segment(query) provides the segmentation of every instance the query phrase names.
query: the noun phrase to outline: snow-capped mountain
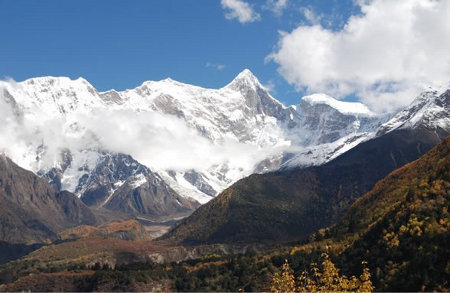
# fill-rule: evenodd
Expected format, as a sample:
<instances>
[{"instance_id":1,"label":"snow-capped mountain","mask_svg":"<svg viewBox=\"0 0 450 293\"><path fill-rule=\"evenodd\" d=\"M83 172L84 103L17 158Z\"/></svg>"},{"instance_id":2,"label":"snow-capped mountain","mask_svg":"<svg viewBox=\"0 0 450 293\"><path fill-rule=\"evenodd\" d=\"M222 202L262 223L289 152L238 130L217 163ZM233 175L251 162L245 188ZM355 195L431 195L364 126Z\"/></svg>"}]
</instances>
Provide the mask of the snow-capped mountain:
<instances>
[{"instance_id":1,"label":"snow-capped mountain","mask_svg":"<svg viewBox=\"0 0 450 293\"><path fill-rule=\"evenodd\" d=\"M401 111L390 120L382 125L377 132L377 136L379 136L394 130L399 129L416 128L423 127L435 131L437 135L441 135L450 131L450 89L440 94L436 91L428 91L421 94L407 107Z\"/></svg>"},{"instance_id":2,"label":"snow-capped mountain","mask_svg":"<svg viewBox=\"0 0 450 293\"><path fill-rule=\"evenodd\" d=\"M323 164L333 159L362 142L370 138L382 123L388 120L389 115L385 114L376 114L368 109L364 104L353 102L342 102L324 94L313 94L302 98L300 104L295 107L300 116L300 130L297 135L300 148L296 149L291 153L285 153L280 163L280 169L285 169L310 166Z\"/></svg>"},{"instance_id":3,"label":"snow-capped mountain","mask_svg":"<svg viewBox=\"0 0 450 293\"><path fill-rule=\"evenodd\" d=\"M372 112L363 104L338 101L324 94L316 94L302 97L301 103L297 108L300 114L302 127L306 130L302 139L306 145L316 145L333 142L350 134L364 132L373 132L380 124L380 119L376 114Z\"/></svg>"},{"instance_id":4,"label":"snow-capped mountain","mask_svg":"<svg viewBox=\"0 0 450 293\"><path fill-rule=\"evenodd\" d=\"M149 166L154 166L159 172L179 193L191 196L203 203L235 181L252 173L255 163L267 157L266 153L270 154L290 145L287 133L292 132L299 120L299 115L293 107L286 107L274 99L264 88L249 70L244 70L232 82L220 89L207 89L185 84L169 79L145 82L138 88L121 92L111 91L99 94L111 109L139 112L145 111L166 114L179 119L200 138L192 138L188 145L184 147L184 140L180 148L190 149L189 155L207 162L200 167L181 166L162 167L154 162L148 162ZM207 151L199 153L200 149Z\"/></svg>"},{"instance_id":5,"label":"snow-capped mountain","mask_svg":"<svg viewBox=\"0 0 450 293\"><path fill-rule=\"evenodd\" d=\"M235 181L252 173L293 167L323 164L362 142L374 136L381 124L387 121L390 116L374 114L364 104L341 102L322 94L303 97L299 105L287 107L274 99L249 70L244 70L232 82L220 89L208 89L182 83L169 79L145 82L137 88L123 91L98 92L90 83L81 78L74 80L62 77L33 78L20 83L0 82L1 123L7 126L0 133L4 141L0 146L16 162L46 178L56 189L66 189L76 193L87 203L94 206L116 209L118 201L127 202L127 195L142 193L144 185L151 197L170 198L175 205L195 207L192 198L203 204ZM149 214L151 209L140 209L135 206L131 210Z\"/></svg>"},{"instance_id":6,"label":"snow-capped mountain","mask_svg":"<svg viewBox=\"0 0 450 293\"><path fill-rule=\"evenodd\" d=\"M309 124L314 129L315 125L317 133L306 139L323 139L320 133L325 129L328 134L332 136L331 140L324 143L314 143L297 152L282 163L280 169L287 169L302 166L321 165L339 156L364 141L380 136L397 129L411 129L424 128L434 131L442 140L450 131L450 89L441 94L436 91L430 91L422 93L412 101L410 105L393 116L389 114L381 115L374 115L364 104L341 102L321 94L304 97L300 106L303 112L302 118L312 123L302 122L307 129ZM304 111L310 108L309 104L332 107L334 111L327 111L323 109L312 111L312 116ZM329 116L330 112L343 117L337 119ZM342 121L348 122L339 125ZM381 124L384 120L388 122ZM328 117L323 118L324 114Z\"/></svg>"},{"instance_id":7,"label":"snow-capped mountain","mask_svg":"<svg viewBox=\"0 0 450 293\"><path fill-rule=\"evenodd\" d=\"M99 151L95 167L87 172L80 178L75 177L77 180L74 191L77 194L81 194L83 202L89 206L99 208L103 207L112 210L130 214L142 214L162 217L169 215L177 216L185 215L191 211L198 207L198 203L192 199L183 197L177 193L156 173L151 171L148 167L144 166L135 160L129 155L119 154L113 154ZM72 167L71 155L64 151L63 156L64 168L53 168L49 171L40 175L48 180L53 187L57 190L61 190L61 180L65 173L71 174L75 171L68 169Z\"/></svg>"},{"instance_id":8,"label":"snow-capped mountain","mask_svg":"<svg viewBox=\"0 0 450 293\"><path fill-rule=\"evenodd\" d=\"M222 142L230 140L262 146L280 143L280 130L278 124L291 128L295 125L294 121L298 115L292 107L287 108L270 96L252 73L248 70L244 70L228 85L220 89L207 89L177 82L171 79L167 79L160 81L149 81L134 89L121 92L109 91L99 95L114 109L128 109L136 111L154 111L175 116L185 121L188 126L198 131L204 137L213 142Z\"/></svg>"}]
</instances>

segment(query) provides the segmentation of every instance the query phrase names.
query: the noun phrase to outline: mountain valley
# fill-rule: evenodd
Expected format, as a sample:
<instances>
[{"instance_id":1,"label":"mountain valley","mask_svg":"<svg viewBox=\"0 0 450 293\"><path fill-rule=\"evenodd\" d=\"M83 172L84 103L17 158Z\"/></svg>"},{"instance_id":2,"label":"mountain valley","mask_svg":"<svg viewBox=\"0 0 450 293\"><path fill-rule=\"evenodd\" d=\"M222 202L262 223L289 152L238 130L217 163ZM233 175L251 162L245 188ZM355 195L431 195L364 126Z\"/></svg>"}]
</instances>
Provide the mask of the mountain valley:
<instances>
[{"instance_id":1,"label":"mountain valley","mask_svg":"<svg viewBox=\"0 0 450 293\"><path fill-rule=\"evenodd\" d=\"M448 249L443 248L448 232L446 205L448 197L448 136L450 132L450 90L423 92L407 107L396 113L376 114L361 103L339 101L321 93L303 97L299 105L287 107L273 98L249 70L244 70L230 83L221 89L206 89L170 80L149 81L132 90L99 92L85 80L51 77L33 78L17 84L0 81L1 122L6 125L1 134L10 140L1 144L3 153L0 158L0 263L0 290L16 291L29 288L43 292L55 287L62 291L119 290L236 290L240 289L269 290L271 278L286 257L297 272L318 259L324 248L346 273L358 275L356 262L368 260L376 290L446 290L444 263L435 261L436 269L427 282L420 280L428 270L421 271L407 284L400 279L420 264L407 252L395 250L399 241L412 242L408 235L419 238L417 225L440 254L447 255ZM409 264L403 266L394 260L393 253ZM420 246L430 250L421 237ZM369 252L375 243L382 248ZM432 261L427 254L423 260ZM418 208L412 203L421 201Z\"/></svg>"},{"instance_id":2,"label":"mountain valley","mask_svg":"<svg viewBox=\"0 0 450 293\"><path fill-rule=\"evenodd\" d=\"M289 262L296 277L312 263L321 260L321 254L325 251L345 274L356 274L361 268L361 261L367 261L375 291L448 291L448 285L448 225L450 220L448 210L449 191L450 137L417 160L397 169L381 180L368 192L354 202L338 222L314 233L299 243L258 251L247 250L247 254L230 254L234 250L218 245L188 247L181 249L163 242L124 241L116 238L94 238L99 229L80 229L70 230L64 235L75 235L79 240L54 245L40 249L26 257L0 267L0 290L15 291L26 289L34 291L46 291L56 287L61 291L143 291L163 290L168 291L266 291L270 289L272 276L285 262ZM131 226L134 235L140 235L137 222L104 227L117 235L125 235L119 230ZM147 256L177 256L178 260L189 259L181 262L148 262ZM93 236L87 236L84 231L88 231Z\"/></svg>"}]
</instances>

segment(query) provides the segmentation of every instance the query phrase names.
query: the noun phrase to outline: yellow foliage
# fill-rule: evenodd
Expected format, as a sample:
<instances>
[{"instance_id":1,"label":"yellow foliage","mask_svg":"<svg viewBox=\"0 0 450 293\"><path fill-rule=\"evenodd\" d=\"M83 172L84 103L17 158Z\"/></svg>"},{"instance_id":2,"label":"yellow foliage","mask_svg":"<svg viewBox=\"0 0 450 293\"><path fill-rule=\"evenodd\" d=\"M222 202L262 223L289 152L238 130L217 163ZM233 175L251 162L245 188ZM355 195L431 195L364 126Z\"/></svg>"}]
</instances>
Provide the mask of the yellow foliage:
<instances>
[{"instance_id":1,"label":"yellow foliage","mask_svg":"<svg viewBox=\"0 0 450 293\"><path fill-rule=\"evenodd\" d=\"M336 292L338 291L371 292L374 288L370 280L371 275L369 269L365 266L366 262L363 262L364 268L360 277L358 278L354 276L348 277L344 275L340 276L339 271L331 261L326 253L322 253L323 260L319 269L316 263L311 264L311 270L302 272L297 280L297 285L294 278L293 272L290 268L289 264L286 259L281 273L276 273L273 278L271 289L274 292Z\"/></svg>"},{"instance_id":2,"label":"yellow foliage","mask_svg":"<svg viewBox=\"0 0 450 293\"><path fill-rule=\"evenodd\" d=\"M272 282L271 291L278 293L285 292L296 292L295 278L287 260L286 259L283 265L282 272L280 273L276 273L273 278Z\"/></svg>"}]
</instances>

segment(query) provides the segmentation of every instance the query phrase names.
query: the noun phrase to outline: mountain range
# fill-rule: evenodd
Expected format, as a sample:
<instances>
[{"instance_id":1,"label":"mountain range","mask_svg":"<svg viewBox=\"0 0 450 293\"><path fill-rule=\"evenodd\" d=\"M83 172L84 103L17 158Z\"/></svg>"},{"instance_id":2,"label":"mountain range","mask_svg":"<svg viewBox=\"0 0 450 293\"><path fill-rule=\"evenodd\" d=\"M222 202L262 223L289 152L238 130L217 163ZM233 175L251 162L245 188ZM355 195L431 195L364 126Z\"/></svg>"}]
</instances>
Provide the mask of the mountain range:
<instances>
[{"instance_id":1,"label":"mountain range","mask_svg":"<svg viewBox=\"0 0 450 293\"><path fill-rule=\"evenodd\" d=\"M436 260L436 251L443 255L449 252L444 248L448 230L446 203L448 179L448 136L450 132L450 90L441 93L430 91L421 94L407 107L394 114L375 114L363 104L338 101L324 94L304 96L299 105L286 107L272 97L249 70L244 70L231 83L220 89L207 89L168 80L146 82L133 90L99 92L84 79L46 77L30 79L20 83L0 82L0 146L4 154L0 155L0 262L7 262L36 250L28 257L0 267L0 283L18 282L9 288L26 288L30 284L38 284L43 291L60 275L72 289L96 288L96 273L84 271L89 266L109 272L114 266L132 261L153 261L138 266L152 271L149 275L165 274L167 283L181 290L208 288L185 270L182 281L171 280L193 263L185 263L163 268L164 273L153 271L162 269L153 262L171 259L179 261L207 254L238 252L295 243L305 243L291 251L289 258L312 262L315 253L330 245L344 272L354 274L355 261L369 260L377 290L418 290L446 288L445 262ZM237 268L229 258L222 269L230 279ZM42 283L31 274L38 272L51 273L55 270L62 273L47 276ZM237 285L224 280L218 288L237 289ZM150 235L160 235L173 223L173 228L158 240L150 240ZM268 289L246 282L246 288ZM415 250L422 250L419 259L411 256ZM275 264L278 257L264 256ZM147 289L160 283L144 284ZM299 269L300 261L296 260L294 269ZM118 288L129 289L124 282ZM317 251L304 254L315 246ZM195 262L210 262L207 258ZM408 274L411 281L403 281Z\"/></svg>"},{"instance_id":2,"label":"mountain range","mask_svg":"<svg viewBox=\"0 0 450 293\"><path fill-rule=\"evenodd\" d=\"M389 121L381 126L374 138L359 144L326 164L304 168L294 168L260 175L254 174L237 182L228 188L213 200L202 206L167 234L166 238L185 243L248 242L291 240L300 239L338 220L353 201L371 189L375 183L394 170L420 157L447 136L450 132L448 121L450 106L450 90L440 95L433 93L423 93L406 109L400 112Z\"/></svg>"},{"instance_id":3,"label":"mountain range","mask_svg":"<svg viewBox=\"0 0 450 293\"><path fill-rule=\"evenodd\" d=\"M62 237L73 240L44 247L19 260L0 266L0 290L11 291L49 291L56 288L60 291L153 291L158 289L184 291L268 291L273 273L284 264L290 264L290 274L300 275L308 266L323 260L325 252L330 265L339 271L335 274L355 275L361 272L363 265L376 291L448 291L449 227L450 219L448 211L450 148L450 136L417 160L395 170L381 180L368 192L357 199L344 213L341 219L330 226L317 231L304 240L257 253L220 256L233 245L187 246L182 248L168 247L164 242L138 241L146 235L135 220L118 223L111 223L97 227L83 226L61 232ZM166 255L171 259L196 258L186 261L161 263L157 260L149 262L147 256Z\"/></svg>"},{"instance_id":4,"label":"mountain range","mask_svg":"<svg viewBox=\"0 0 450 293\"><path fill-rule=\"evenodd\" d=\"M437 132L440 137L447 133L450 124L448 98L435 92L427 92L418 97L411 106L394 116L376 114L360 103L341 102L320 93L303 97L299 105L286 107L271 96L252 73L247 68L225 87L218 89L208 89L181 83L170 79L146 82L132 90L99 92L84 79L71 80L64 77L46 77L34 78L18 83L0 81L0 102L2 106L2 121L5 126L0 135L5 138L1 148L14 162L44 178L58 192L66 190L75 194L89 207L158 220L172 219L188 215L238 180L254 173L265 173L278 170L287 171L326 164L360 144L398 129L407 128L418 129L419 124Z\"/></svg>"},{"instance_id":5,"label":"mountain range","mask_svg":"<svg viewBox=\"0 0 450 293\"><path fill-rule=\"evenodd\" d=\"M71 80L64 77L46 77L34 78L18 83L0 81L0 100L5 128L1 134L7 138L1 147L13 161L43 177L58 191L65 190L75 193L86 204L92 207L108 209L157 219L184 216L211 199L235 181L253 173L262 173L279 169L323 164L374 135L380 125L388 120L389 115L375 115L364 104L341 102L325 95L313 95L304 97L299 105L287 107L275 100L247 68L222 89L207 89L185 84L169 79L145 82L137 88L120 92L114 90L99 92L84 79Z\"/></svg>"}]
</instances>

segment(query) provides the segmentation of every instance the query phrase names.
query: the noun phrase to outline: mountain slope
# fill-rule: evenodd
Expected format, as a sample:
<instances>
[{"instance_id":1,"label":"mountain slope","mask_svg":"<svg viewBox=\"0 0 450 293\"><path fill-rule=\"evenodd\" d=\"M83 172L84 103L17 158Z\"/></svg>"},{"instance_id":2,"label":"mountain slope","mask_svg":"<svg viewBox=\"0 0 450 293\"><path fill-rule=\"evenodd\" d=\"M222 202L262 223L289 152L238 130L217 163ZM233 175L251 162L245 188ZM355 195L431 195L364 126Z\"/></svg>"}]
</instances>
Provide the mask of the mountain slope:
<instances>
[{"instance_id":1,"label":"mountain slope","mask_svg":"<svg viewBox=\"0 0 450 293\"><path fill-rule=\"evenodd\" d=\"M129 177L111 196L103 206L109 210L120 211L128 214L143 215L150 215L154 217L176 217L185 216L189 214L199 206L197 202L179 195L158 176L150 174L133 177Z\"/></svg>"},{"instance_id":2,"label":"mountain slope","mask_svg":"<svg viewBox=\"0 0 450 293\"><path fill-rule=\"evenodd\" d=\"M171 231L166 237L181 242L232 242L284 241L302 238L315 231L336 221L354 200L369 190L379 180L395 169L419 157L439 142L439 138L433 133L423 130L399 130L360 144L331 162L321 166L250 176L237 182L214 199L200 208Z\"/></svg>"},{"instance_id":3,"label":"mountain slope","mask_svg":"<svg viewBox=\"0 0 450 293\"><path fill-rule=\"evenodd\" d=\"M436 132L440 137L445 137L450 127L450 119L449 115L450 109L450 90L448 90L439 95L436 91L425 92L418 96L409 106L398 113L395 117L384 124L377 130L377 135L382 135L390 131L401 128L414 128L423 127Z\"/></svg>"},{"instance_id":4,"label":"mountain slope","mask_svg":"<svg viewBox=\"0 0 450 293\"><path fill-rule=\"evenodd\" d=\"M182 197L173 190L170 186L166 184L162 177L141 164L128 155L118 154L102 153L101 157L94 168L91 173L80 178L76 191L77 193L81 194L82 201L89 206L106 209L133 215L148 216L155 218L162 217L176 217L188 215L200 205L197 202L189 198Z\"/></svg>"},{"instance_id":5,"label":"mountain slope","mask_svg":"<svg viewBox=\"0 0 450 293\"><path fill-rule=\"evenodd\" d=\"M450 136L419 159L396 170L377 183L372 190L357 200L338 223L316 234L326 235L327 241L335 244L345 239L357 239L348 244L342 254L338 257L345 270L353 271L362 260L367 261L372 273L372 279L378 291L448 291L450 274L448 270L450 255L448 244L450 240L450 215L448 211L450 196Z\"/></svg>"},{"instance_id":6,"label":"mountain slope","mask_svg":"<svg viewBox=\"0 0 450 293\"><path fill-rule=\"evenodd\" d=\"M348 103L337 101L325 95L318 94L304 97L299 108L303 113L302 118L309 116L316 117L308 120L313 121L304 123L311 130L308 139L312 140L323 139L322 130L327 128L327 135L338 139L307 147L293 154L281 164L281 170L305 166L320 165L337 157L362 142L398 129L414 129L423 128L435 132L442 140L450 130L450 89L440 94L435 91L424 92L414 99L411 104L386 122L382 124L390 115L375 117L363 104L355 103ZM323 108L334 106L333 111L324 111ZM310 109L306 113L304 109ZM347 124L341 122L347 120Z\"/></svg>"},{"instance_id":7,"label":"mountain slope","mask_svg":"<svg viewBox=\"0 0 450 293\"><path fill-rule=\"evenodd\" d=\"M0 199L2 207L0 210L0 240L11 243L36 243L43 242L48 239L56 237L56 232L60 230L82 224L95 224L96 220L94 214L77 198L74 195L67 192L56 193L45 181L32 173L19 167L3 154L0 158Z\"/></svg>"},{"instance_id":8,"label":"mountain slope","mask_svg":"<svg viewBox=\"0 0 450 293\"><path fill-rule=\"evenodd\" d=\"M76 251L82 251L90 257L100 253L103 260L112 251L117 256L127 250L127 263L131 259L141 262L104 269L93 275L78 275L78 279L66 281L61 290L95 290L101 288L111 290L119 286L125 291L134 289L149 290L163 286L181 291L240 291L269 291L274 272L281 268L287 259L296 276L309 269L310 264L322 261L320 254L326 251L342 275L361 274L361 260L368 261L372 282L376 285L374 291L448 291L449 273L447 269L450 251L448 247L450 223L448 211L450 172L450 137L447 140L417 160L394 171L376 184L374 188L354 203L340 222L332 227L318 231L311 239L316 239L301 245L281 247L260 253L254 253L220 256L226 250L226 246L217 245L218 250L207 250L206 255L193 261L158 264L146 262L144 258L152 252L140 246L138 252L119 242L107 241L107 247L98 251L100 240L94 244L80 241L59 244L37 252L19 261L0 268L0 278L5 284L1 289L12 291L28 289L47 290L63 277L79 274L80 268L73 265L81 260ZM69 263L58 267L54 256L73 259ZM61 273L41 273L44 264ZM97 229L83 231L67 231L76 235L80 232L98 233ZM200 246L189 248L200 252ZM161 246L158 254L163 254ZM169 255L177 255L169 250ZM146 242L154 246L159 244ZM94 261L88 261L92 266Z\"/></svg>"},{"instance_id":9,"label":"mountain slope","mask_svg":"<svg viewBox=\"0 0 450 293\"><path fill-rule=\"evenodd\" d=\"M445 124L450 118L450 112L446 110L450 102L450 90L440 95L434 93L419 96L411 105L380 127L377 136L354 147L330 162L321 166L298 169L293 169L261 175L253 175L237 182L209 203L201 207L188 218L184 220L164 237L183 242L223 242L240 241L244 242L271 241L285 241L304 237L322 227L329 225L338 219L354 200L371 189L376 182L395 169L420 157L450 133L450 124ZM387 125L392 125L388 131L384 131Z\"/></svg>"},{"instance_id":10,"label":"mountain slope","mask_svg":"<svg viewBox=\"0 0 450 293\"><path fill-rule=\"evenodd\" d=\"M371 189L374 184L393 170L420 157L450 133L450 112L446 110L450 103L450 90L440 95L436 93L421 95L408 107L382 126L374 138L359 144L330 162L321 166L298 169L293 169L261 175L253 175L237 182L212 201L200 208L163 237L184 243L241 241L245 242L272 241L285 241L304 237L322 227L329 225L338 220L355 199ZM389 130L385 131L388 124Z\"/></svg>"}]
</instances>

